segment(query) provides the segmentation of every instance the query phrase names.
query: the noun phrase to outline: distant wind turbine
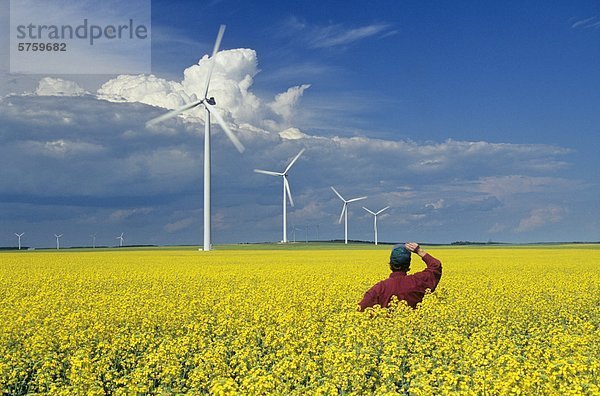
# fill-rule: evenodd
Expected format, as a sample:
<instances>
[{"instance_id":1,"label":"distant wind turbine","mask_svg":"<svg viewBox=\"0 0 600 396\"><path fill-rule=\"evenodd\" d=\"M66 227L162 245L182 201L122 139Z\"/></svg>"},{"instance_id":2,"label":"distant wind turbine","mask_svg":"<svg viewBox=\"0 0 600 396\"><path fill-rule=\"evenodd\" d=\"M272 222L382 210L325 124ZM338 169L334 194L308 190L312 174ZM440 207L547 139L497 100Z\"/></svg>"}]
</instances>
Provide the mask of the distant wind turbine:
<instances>
[{"instance_id":1,"label":"distant wind turbine","mask_svg":"<svg viewBox=\"0 0 600 396\"><path fill-rule=\"evenodd\" d=\"M216 56L219 50L220 45L225 29L225 25L221 25L216 39L211 58L202 99L196 100L181 107L149 121L146 125L150 126L160 122L174 117L186 111L201 105L205 107L205 117L204 121L205 125L204 144L204 211L203 209L204 222L203 251L210 251L212 247L211 238L211 142L211 126L210 117L213 116L231 141L240 153L244 152L244 147L238 139L231 131L215 107L216 103L213 97L208 97L209 86Z\"/></svg>"},{"instance_id":2,"label":"distant wind turbine","mask_svg":"<svg viewBox=\"0 0 600 396\"><path fill-rule=\"evenodd\" d=\"M96 234L92 234L91 236L92 240L92 247L95 248L96 248Z\"/></svg>"},{"instance_id":3,"label":"distant wind turbine","mask_svg":"<svg viewBox=\"0 0 600 396\"><path fill-rule=\"evenodd\" d=\"M61 248L60 247L59 238L60 238L64 235L63 234L57 235L58 234L54 234L56 238L56 248L57 250Z\"/></svg>"},{"instance_id":4,"label":"distant wind turbine","mask_svg":"<svg viewBox=\"0 0 600 396\"><path fill-rule=\"evenodd\" d=\"M119 236L115 238L120 240L119 245L121 247L123 246L124 236L123 238L124 234L123 231L120 236Z\"/></svg>"},{"instance_id":5,"label":"distant wind turbine","mask_svg":"<svg viewBox=\"0 0 600 396\"><path fill-rule=\"evenodd\" d=\"M349 243L348 242L348 211L347 207L349 203L359 201L359 200L363 200L367 198L367 196L360 197L347 200L343 198L341 194L333 187L331 187L331 188L336 195L343 201L343 206L342 211L338 222L339 225L344 217L345 222L345 244Z\"/></svg>"},{"instance_id":6,"label":"distant wind turbine","mask_svg":"<svg viewBox=\"0 0 600 396\"><path fill-rule=\"evenodd\" d=\"M287 166L283 172L278 172L255 169L254 172L274 176L281 176L283 179L283 237L282 242L287 244L287 200L289 199L290 204L293 208L294 204L289 186L288 177L288 173L291 168L298 159L303 153L306 149L302 149L290 162Z\"/></svg>"},{"instance_id":7,"label":"distant wind turbine","mask_svg":"<svg viewBox=\"0 0 600 396\"><path fill-rule=\"evenodd\" d=\"M18 238L18 250L21 250L21 237L25 234L24 232L20 234L15 233L15 234Z\"/></svg>"},{"instance_id":8,"label":"distant wind turbine","mask_svg":"<svg viewBox=\"0 0 600 396\"><path fill-rule=\"evenodd\" d=\"M374 216L374 238L375 236L374 243L376 245L378 245L378 237L377 220L377 216L386 210L390 208L390 206L386 206L386 207L382 209L377 212L374 212L370 210L365 207L363 207L363 209Z\"/></svg>"},{"instance_id":9,"label":"distant wind turbine","mask_svg":"<svg viewBox=\"0 0 600 396\"><path fill-rule=\"evenodd\" d=\"M296 243L296 231L301 231L304 229L302 228L294 225L291 227L292 231L292 239L293 243Z\"/></svg>"}]
</instances>

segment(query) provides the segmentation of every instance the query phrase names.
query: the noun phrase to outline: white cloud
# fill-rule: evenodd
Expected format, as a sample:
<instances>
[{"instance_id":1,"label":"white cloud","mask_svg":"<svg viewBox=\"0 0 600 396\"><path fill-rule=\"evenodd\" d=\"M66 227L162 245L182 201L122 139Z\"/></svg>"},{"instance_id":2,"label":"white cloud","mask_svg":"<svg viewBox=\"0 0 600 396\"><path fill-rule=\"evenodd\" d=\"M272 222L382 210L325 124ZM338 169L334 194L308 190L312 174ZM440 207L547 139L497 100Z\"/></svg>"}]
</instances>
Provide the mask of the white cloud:
<instances>
[{"instance_id":1,"label":"white cloud","mask_svg":"<svg viewBox=\"0 0 600 396\"><path fill-rule=\"evenodd\" d=\"M340 24L330 24L325 26L311 25L294 17L287 20L284 24L282 30L282 35L299 37L308 44L311 48L326 48L344 46L374 36L386 37L398 33L391 29L391 25L384 23L375 24L351 28L346 27Z\"/></svg>"},{"instance_id":2,"label":"white cloud","mask_svg":"<svg viewBox=\"0 0 600 396\"><path fill-rule=\"evenodd\" d=\"M489 233L494 233L492 234L503 232L508 228L505 224L495 223L486 231Z\"/></svg>"},{"instance_id":3,"label":"white cloud","mask_svg":"<svg viewBox=\"0 0 600 396\"><path fill-rule=\"evenodd\" d=\"M109 217L109 220L116 223L121 222L132 217L143 215L141 216L147 215L153 212L153 208L144 207L140 208L126 209L117 210L111 213Z\"/></svg>"},{"instance_id":4,"label":"white cloud","mask_svg":"<svg viewBox=\"0 0 600 396\"><path fill-rule=\"evenodd\" d=\"M528 216L522 219L521 220L515 230L517 232L524 232L533 230L551 224L556 223L561 221L567 213L566 209L562 207L554 205L549 205L544 207L533 209Z\"/></svg>"},{"instance_id":5,"label":"white cloud","mask_svg":"<svg viewBox=\"0 0 600 396\"><path fill-rule=\"evenodd\" d=\"M219 52L216 58L210 81L209 97L215 97L219 111L226 121L239 125L250 125L254 128L275 132L287 126L292 115L293 107L308 85L293 87L286 92L277 96L272 104L265 104L251 90L255 75L259 72L256 51L249 49L233 49ZM183 81L179 82L162 79L152 75L120 76L105 83L98 91L98 96L103 99L113 101L138 102L169 109L174 109L204 95L206 80L210 64L210 56L204 55L197 64L185 69ZM204 114L201 107L186 112L182 117L195 117L202 121Z\"/></svg>"},{"instance_id":6,"label":"white cloud","mask_svg":"<svg viewBox=\"0 0 600 396\"><path fill-rule=\"evenodd\" d=\"M294 108L304 91L310 87L310 84L304 84L304 85L292 87L288 89L285 93L280 93L275 97L275 101L269 104L269 106L276 114L281 116L285 121L289 122L293 113Z\"/></svg>"},{"instance_id":7,"label":"white cloud","mask_svg":"<svg viewBox=\"0 0 600 396\"><path fill-rule=\"evenodd\" d=\"M43 155L65 157L63 156L82 154L84 155L98 153L105 149L102 145L84 142L76 142L64 139L59 139L57 140L44 142L36 141L23 142L23 149L29 151L36 152Z\"/></svg>"},{"instance_id":8,"label":"white cloud","mask_svg":"<svg viewBox=\"0 0 600 396\"><path fill-rule=\"evenodd\" d=\"M72 81L64 80L59 78L45 77L40 80L37 88L35 93L39 96L80 96L88 93L76 83Z\"/></svg>"},{"instance_id":9,"label":"white cloud","mask_svg":"<svg viewBox=\"0 0 600 396\"><path fill-rule=\"evenodd\" d=\"M431 203L426 204L425 207L427 207L437 210L441 209L445 207L445 200L443 199L439 199L438 201Z\"/></svg>"},{"instance_id":10,"label":"white cloud","mask_svg":"<svg viewBox=\"0 0 600 396\"><path fill-rule=\"evenodd\" d=\"M572 24L571 28L575 29L576 28L595 28L600 27L600 18L597 16L594 16L580 20L577 21Z\"/></svg>"},{"instance_id":11,"label":"white cloud","mask_svg":"<svg viewBox=\"0 0 600 396\"><path fill-rule=\"evenodd\" d=\"M565 189L574 188L578 182L556 177L544 176L512 175L506 176L489 176L480 178L475 184L477 191L486 193L501 198L517 194L537 193L541 193L558 189Z\"/></svg>"},{"instance_id":12,"label":"white cloud","mask_svg":"<svg viewBox=\"0 0 600 396\"><path fill-rule=\"evenodd\" d=\"M164 228L167 232L172 233L174 233L185 229L189 227L197 221L197 219L191 218L184 218L171 223L166 224Z\"/></svg>"},{"instance_id":13,"label":"white cloud","mask_svg":"<svg viewBox=\"0 0 600 396\"><path fill-rule=\"evenodd\" d=\"M389 24L375 24L346 30L339 26L331 26L320 29L318 34L313 38L312 43L313 47L317 48L330 47L342 45L346 45L359 40L376 35L385 31L389 28Z\"/></svg>"},{"instance_id":14,"label":"white cloud","mask_svg":"<svg viewBox=\"0 0 600 396\"><path fill-rule=\"evenodd\" d=\"M284 139L292 140L296 140L305 138L309 137L309 136L303 133L297 128L289 128L279 133L279 136Z\"/></svg>"}]
</instances>

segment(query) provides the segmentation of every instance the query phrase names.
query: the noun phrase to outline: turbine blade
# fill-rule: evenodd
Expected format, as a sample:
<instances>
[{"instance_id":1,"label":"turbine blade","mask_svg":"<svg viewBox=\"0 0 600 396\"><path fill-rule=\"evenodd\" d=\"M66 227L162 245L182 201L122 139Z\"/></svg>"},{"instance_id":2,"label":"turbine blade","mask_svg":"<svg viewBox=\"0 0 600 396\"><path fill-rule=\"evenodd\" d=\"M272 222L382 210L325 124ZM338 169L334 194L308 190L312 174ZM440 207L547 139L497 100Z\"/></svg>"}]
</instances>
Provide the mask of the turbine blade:
<instances>
[{"instance_id":1,"label":"turbine blade","mask_svg":"<svg viewBox=\"0 0 600 396\"><path fill-rule=\"evenodd\" d=\"M331 188L336 195L343 201L346 202L345 200L335 188L331 186Z\"/></svg>"},{"instance_id":2,"label":"turbine blade","mask_svg":"<svg viewBox=\"0 0 600 396\"><path fill-rule=\"evenodd\" d=\"M305 151L304 147L294 158L288 165L287 167L283 173L286 174L291 168L298 159L303 153Z\"/></svg>"},{"instance_id":3,"label":"turbine blade","mask_svg":"<svg viewBox=\"0 0 600 396\"><path fill-rule=\"evenodd\" d=\"M218 52L225 29L226 25L220 25L217 37L215 43L210 61L209 69L206 80L205 86L205 90L203 98L207 98L209 87L210 81L214 66L215 61L215 57Z\"/></svg>"},{"instance_id":4,"label":"turbine blade","mask_svg":"<svg viewBox=\"0 0 600 396\"><path fill-rule=\"evenodd\" d=\"M268 175L275 176L283 176L283 174L281 173L270 171L262 170L258 169L254 169L254 172Z\"/></svg>"},{"instance_id":5,"label":"turbine blade","mask_svg":"<svg viewBox=\"0 0 600 396\"><path fill-rule=\"evenodd\" d=\"M146 126L150 126L154 125L158 123L174 117L181 113L198 106L203 102L202 100L198 101L192 102L181 107L177 109L171 111L167 113L149 120L146 124Z\"/></svg>"},{"instance_id":6,"label":"turbine blade","mask_svg":"<svg viewBox=\"0 0 600 396\"><path fill-rule=\"evenodd\" d=\"M344 213L347 209L347 204L348 203L344 202L341 214L340 215L338 222L338 224L341 224L342 218L343 220Z\"/></svg>"},{"instance_id":7,"label":"turbine blade","mask_svg":"<svg viewBox=\"0 0 600 396\"><path fill-rule=\"evenodd\" d=\"M242 153L244 152L245 148L239 140L233 133L229 128L223 119L214 106L210 105L209 103L205 101L204 104L209 111L215 118L221 127L239 152Z\"/></svg>"},{"instance_id":8,"label":"turbine blade","mask_svg":"<svg viewBox=\"0 0 600 396\"><path fill-rule=\"evenodd\" d=\"M284 184L287 194L289 200L292 207L294 206L294 203L292 197L290 188L289 183L286 176L282 176L284 177Z\"/></svg>"},{"instance_id":9,"label":"turbine blade","mask_svg":"<svg viewBox=\"0 0 600 396\"><path fill-rule=\"evenodd\" d=\"M369 213L373 215L375 215L377 214L373 212L367 208L363 206L362 208Z\"/></svg>"},{"instance_id":10,"label":"turbine blade","mask_svg":"<svg viewBox=\"0 0 600 396\"><path fill-rule=\"evenodd\" d=\"M386 206L386 207L380 210L376 213L378 215L386 210L390 208L390 206Z\"/></svg>"},{"instance_id":11,"label":"turbine blade","mask_svg":"<svg viewBox=\"0 0 600 396\"><path fill-rule=\"evenodd\" d=\"M348 203L357 201L366 199L367 197L368 196L364 196L362 197L351 199L347 201Z\"/></svg>"}]
</instances>

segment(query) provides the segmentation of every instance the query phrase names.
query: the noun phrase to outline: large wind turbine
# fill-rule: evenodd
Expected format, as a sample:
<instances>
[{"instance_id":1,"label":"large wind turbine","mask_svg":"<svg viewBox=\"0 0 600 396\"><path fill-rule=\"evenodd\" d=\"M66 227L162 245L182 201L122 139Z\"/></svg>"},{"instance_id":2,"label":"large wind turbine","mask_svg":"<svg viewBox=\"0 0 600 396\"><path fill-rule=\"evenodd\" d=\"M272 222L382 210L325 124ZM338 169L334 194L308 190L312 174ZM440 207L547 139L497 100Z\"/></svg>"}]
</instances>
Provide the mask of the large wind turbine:
<instances>
[{"instance_id":1,"label":"large wind turbine","mask_svg":"<svg viewBox=\"0 0 600 396\"><path fill-rule=\"evenodd\" d=\"M288 173L291 168L306 149L302 149L290 162L286 168L283 172L278 172L255 169L255 172L273 176L281 176L283 179L283 237L282 242L287 244L287 199L289 199L290 204L293 208L294 204L289 186L288 177Z\"/></svg>"},{"instance_id":2,"label":"large wind turbine","mask_svg":"<svg viewBox=\"0 0 600 396\"><path fill-rule=\"evenodd\" d=\"M348 208L347 210L348 203L366 199L368 197L366 196L360 197L347 200L343 198L341 194L333 187L331 187L331 188L336 195L343 201L343 206L342 211L340 217L337 224L341 223L343 217L345 220L345 244L349 243L348 242Z\"/></svg>"},{"instance_id":3,"label":"large wind turbine","mask_svg":"<svg viewBox=\"0 0 600 396\"><path fill-rule=\"evenodd\" d=\"M18 238L18 250L21 250L21 237L25 234L24 232L20 234L15 233L15 234Z\"/></svg>"},{"instance_id":4,"label":"large wind turbine","mask_svg":"<svg viewBox=\"0 0 600 396\"><path fill-rule=\"evenodd\" d=\"M91 234L93 235L90 235L92 239L92 246L95 250L96 246L96 234Z\"/></svg>"},{"instance_id":5,"label":"large wind turbine","mask_svg":"<svg viewBox=\"0 0 600 396\"><path fill-rule=\"evenodd\" d=\"M115 238L120 240L119 245L119 247L122 247L123 246L124 236L123 238L124 233L122 232L120 236L119 236Z\"/></svg>"},{"instance_id":6,"label":"large wind turbine","mask_svg":"<svg viewBox=\"0 0 600 396\"><path fill-rule=\"evenodd\" d=\"M56 246L57 246L56 248L57 250L60 249L59 238L60 238L64 235L63 234L57 235L58 234L54 234L56 238Z\"/></svg>"},{"instance_id":7,"label":"large wind turbine","mask_svg":"<svg viewBox=\"0 0 600 396\"><path fill-rule=\"evenodd\" d=\"M240 153L244 152L244 147L242 144L229 128L215 107L216 103L214 97L208 97L209 86L216 56L219 50L220 45L225 29L225 25L221 25L215 42L207 76L202 100L197 100L179 108L151 120L147 124L149 126L174 117L186 111L202 105L205 109L204 159L204 227L203 250L207 251L211 250L211 150L210 146L211 136L211 124L210 119L212 115Z\"/></svg>"},{"instance_id":8,"label":"large wind turbine","mask_svg":"<svg viewBox=\"0 0 600 396\"><path fill-rule=\"evenodd\" d=\"M377 216L386 210L390 208L390 206L386 206L386 207L382 209L377 212L374 212L365 207L362 208L369 213L374 216L374 244L378 246L378 239L377 220Z\"/></svg>"}]
</instances>

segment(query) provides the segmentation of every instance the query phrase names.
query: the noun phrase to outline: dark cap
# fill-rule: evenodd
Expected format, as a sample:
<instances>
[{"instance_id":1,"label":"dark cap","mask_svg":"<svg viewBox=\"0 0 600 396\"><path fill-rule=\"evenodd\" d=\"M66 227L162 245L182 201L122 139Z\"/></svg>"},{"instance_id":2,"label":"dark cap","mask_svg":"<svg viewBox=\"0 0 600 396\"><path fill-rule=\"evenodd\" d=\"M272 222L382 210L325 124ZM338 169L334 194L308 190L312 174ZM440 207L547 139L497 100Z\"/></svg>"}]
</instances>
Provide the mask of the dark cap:
<instances>
[{"instance_id":1,"label":"dark cap","mask_svg":"<svg viewBox=\"0 0 600 396\"><path fill-rule=\"evenodd\" d=\"M410 264L411 258L411 252L402 244L396 244L393 248L391 252L390 259L390 264L395 267L401 267L406 266Z\"/></svg>"}]
</instances>

